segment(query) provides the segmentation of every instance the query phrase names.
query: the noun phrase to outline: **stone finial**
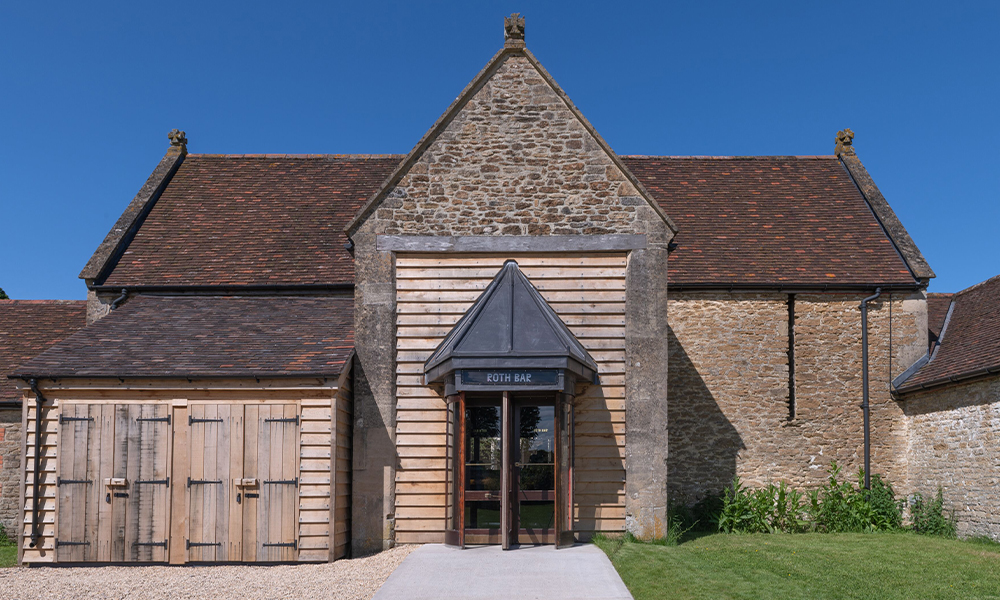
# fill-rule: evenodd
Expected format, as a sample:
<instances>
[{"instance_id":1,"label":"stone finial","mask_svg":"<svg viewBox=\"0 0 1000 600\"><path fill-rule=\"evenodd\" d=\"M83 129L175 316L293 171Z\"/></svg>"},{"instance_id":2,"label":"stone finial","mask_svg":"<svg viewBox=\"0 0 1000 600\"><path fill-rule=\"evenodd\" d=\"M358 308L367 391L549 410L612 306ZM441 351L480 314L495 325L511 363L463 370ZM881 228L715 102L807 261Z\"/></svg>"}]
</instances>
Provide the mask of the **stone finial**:
<instances>
[{"instance_id":1,"label":"stone finial","mask_svg":"<svg viewBox=\"0 0 1000 600\"><path fill-rule=\"evenodd\" d=\"M504 21L505 37L505 47L525 47L525 18L518 13L512 13L509 17L505 17Z\"/></svg>"},{"instance_id":2,"label":"stone finial","mask_svg":"<svg viewBox=\"0 0 1000 600\"><path fill-rule=\"evenodd\" d=\"M187 140L185 132L177 129L173 129L167 134L172 147L179 147L183 150L186 150Z\"/></svg>"},{"instance_id":3,"label":"stone finial","mask_svg":"<svg viewBox=\"0 0 1000 600\"><path fill-rule=\"evenodd\" d=\"M838 131L836 138L835 153L838 156L842 154L854 154L855 152L852 144L855 133L850 128Z\"/></svg>"}]
</instances>

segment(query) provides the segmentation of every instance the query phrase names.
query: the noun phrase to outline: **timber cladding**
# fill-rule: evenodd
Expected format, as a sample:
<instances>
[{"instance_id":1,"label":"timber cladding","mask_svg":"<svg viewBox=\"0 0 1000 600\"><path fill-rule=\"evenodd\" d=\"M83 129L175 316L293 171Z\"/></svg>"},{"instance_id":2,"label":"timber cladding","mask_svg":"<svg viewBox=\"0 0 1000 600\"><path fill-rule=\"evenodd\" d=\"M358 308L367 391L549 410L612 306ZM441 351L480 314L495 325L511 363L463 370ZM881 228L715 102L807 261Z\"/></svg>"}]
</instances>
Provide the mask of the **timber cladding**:
<instances>
[{"instance_id":1,"label":"timber cladding","mask_svg":"<svg viewBox=\"0 0 1000 600\"><path fill-rule=\"evenodd\" d=\"M399 458L396 480L395 531L397 543L443 543L448 489L447 452L448 437L447 407L442 397L423 384L423 363L501 269L508 255L423 255L398 253L396 259L396 346L397 364L396 441ZM598 363L601 384L588 386L575 402L575 451L573 527L585 539L596 531L621 531L625 524L625 289L627 258L625 253L552 255L519 254L516 259L521 270Z\"/></svg>"},{"instance_id":2,"label":"timber cladding","mask_svg":"<svg viewBox=\"0 0 1000 600\"><path fill-rule=\"evenodd\" d=\"M329 561L349 553L351 418L350 378L343 377L340 387L239 389L241 381L227 389L123 389L95 382L88 388L49 390L42 415L43 435L38 449L33 438L38 421L33 401L25 399L23 413L25 425L22 557L23 563L143 562L158 563ZM41 452L39 506L40 536L35 547L30 546L33 516L34 453Z\"/></svg>"}]
</instances>

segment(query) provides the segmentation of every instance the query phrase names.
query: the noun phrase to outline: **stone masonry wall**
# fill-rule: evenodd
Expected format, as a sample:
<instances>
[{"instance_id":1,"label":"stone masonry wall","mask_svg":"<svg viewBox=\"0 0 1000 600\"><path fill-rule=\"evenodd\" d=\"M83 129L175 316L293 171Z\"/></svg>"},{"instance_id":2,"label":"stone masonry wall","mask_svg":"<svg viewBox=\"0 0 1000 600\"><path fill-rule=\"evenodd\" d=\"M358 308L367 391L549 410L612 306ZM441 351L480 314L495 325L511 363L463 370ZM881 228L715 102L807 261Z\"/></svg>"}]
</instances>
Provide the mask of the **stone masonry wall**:
<instances>
[{"instance_id":1,"label":"stone masonry wall","mask_svg":"<svg viewBox=\"0 0 1000 600\"><path fill-rule=\"evenodd\" d=\"M647 416L647 424L626 440L627 461L637 473L626 503L626 517L636 535L651 536L666 513L664 418L666 365L662 334L666 305L666 247L673 235L664 219L639 193L580 119L522 52L502 54L478 89L471 89L466 103L441 128L386 198L365 217L352 234L356 268L355 317L358 366L365 372L371 394L356 394L355 413L371 417L356 418L352 542L354 555L378 549L394 544L394 487L399 458L385 453L395 451L395 339L395 276L392 253L377 248L377 235L518 236L629 234L646 234L647 248L631 253L628 278L646 273L626 291L626 303L635 308L626 314L626 359L657 377L626 379L626 409ZM662 270L649 270L654 263L662 264Z\"/></svg>"},{"instance_id":2,"label":"stone masonry wall","mask_svg":"<svg viewBox=\"0 0 1000 600\"><path fill-rule=\"evenodd\" d=\"M946 504L955 511L960 536L987 536L1000 540L1000 427L1000 376L987 379L924 391L907 397L902 402L909 430L909 476L912 488L926 495L935 493L939 485L943 488Z\"/></svg>"},{"instance_id":3,"label":"stone masonry wall","mask_svg":"<svg viewBox=\"0 0 1000 600\"><path fill-rule=\"evenodd\" d=\"M21 410L0 410L0 521L8 534L13 537L17 532L17 525L20 514L19 506L20 498L21 462L20 458L22 429L21 420Z\"/></svg>"},{"instance_id":4,"label":"stone masonry wall","mask_svg":"<svg viewBox=\"0 0 1000 600\"><path fill-rule=\"evenodd\" d=\"M643 219L660 220L593 137L523 54L508 55L491 78L480 88L404 176L377 210L380 234L519 235L644 233Z\"/></svg>"},{"instance_id":5,"label":"stone masonry wall","mask_svg":"<svg viewBox=\"0 0 1000 600\"><path fill-rule=\"evenodd\" d=\"M691 502L710 492L719 492L737 475L751 487L781 481L807 488L821 483L832 460L852 479L863 464L860 320L859 296L797 295L795 305L795 419L789 420L787 294L671 293L670 310L669 456L668 487L671 498ZM889 301L887 296L869 305L870 390L873 472L883 473L903 492L906 487L906 431L901 408L889 395ZM916 359L926 339L926 306L921 296L908 299L892 297L892 376L897 375Z\"/></svg>"}]
</instances>

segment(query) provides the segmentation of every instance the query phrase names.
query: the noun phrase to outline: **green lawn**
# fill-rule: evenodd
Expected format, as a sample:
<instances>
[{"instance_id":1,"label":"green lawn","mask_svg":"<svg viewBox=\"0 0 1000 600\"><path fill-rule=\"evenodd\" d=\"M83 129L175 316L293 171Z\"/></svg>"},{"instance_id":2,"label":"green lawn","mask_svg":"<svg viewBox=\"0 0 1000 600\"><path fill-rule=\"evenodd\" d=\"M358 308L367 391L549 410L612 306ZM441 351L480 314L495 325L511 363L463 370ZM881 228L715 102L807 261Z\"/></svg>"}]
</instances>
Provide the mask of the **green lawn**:
<instances>
[{"instance_id":1,"label":"green lawn","mask_svg":"<svg viewBox=\"0 0 1000 600\"><path fill-rule=\"evenodd\" d=\"M17 548L13 545L0 545L0 568L12 567L16 565L17 553Z\"/></svg>"},{"instance_id":2,"label":"green lawn","mask_svg":"<svg viewBox=\"0 0 1000 600\"><path fill-rule=\"evenodd\" d=\"M636 600L667 599L829 599L848 598L869 599L1000 598L1000 544L952 540L903 533L885 534L786 534L766 535L711 534L691 540L674 547L623 542L619 539L600 539L594 540L608 555Z\"/></svg>"}]
</instances>

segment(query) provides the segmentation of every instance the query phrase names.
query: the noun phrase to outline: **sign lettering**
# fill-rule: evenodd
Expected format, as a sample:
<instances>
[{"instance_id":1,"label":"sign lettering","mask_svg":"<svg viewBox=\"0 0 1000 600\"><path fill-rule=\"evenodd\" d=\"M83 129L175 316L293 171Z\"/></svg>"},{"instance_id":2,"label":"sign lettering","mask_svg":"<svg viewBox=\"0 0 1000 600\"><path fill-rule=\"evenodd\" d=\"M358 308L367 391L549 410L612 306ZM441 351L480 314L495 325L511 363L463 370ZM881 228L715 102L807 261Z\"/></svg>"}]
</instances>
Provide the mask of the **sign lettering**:
<instances>
[{"instance_id":1,"label":"sign lettering","mask_svg":"<svg viewBox=\"0 0 1000 600\"><path fill-rule=\"evenodd\" d=\"M480 369L461 370L461 383L471 385L479 385L503 387L532 386L557 386L559 382L559 371L555 369L498 369L494 370Z\"/></svg>"}]
</instances>

